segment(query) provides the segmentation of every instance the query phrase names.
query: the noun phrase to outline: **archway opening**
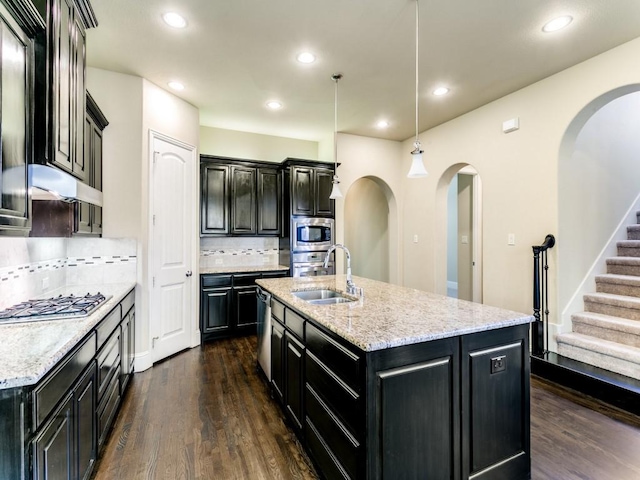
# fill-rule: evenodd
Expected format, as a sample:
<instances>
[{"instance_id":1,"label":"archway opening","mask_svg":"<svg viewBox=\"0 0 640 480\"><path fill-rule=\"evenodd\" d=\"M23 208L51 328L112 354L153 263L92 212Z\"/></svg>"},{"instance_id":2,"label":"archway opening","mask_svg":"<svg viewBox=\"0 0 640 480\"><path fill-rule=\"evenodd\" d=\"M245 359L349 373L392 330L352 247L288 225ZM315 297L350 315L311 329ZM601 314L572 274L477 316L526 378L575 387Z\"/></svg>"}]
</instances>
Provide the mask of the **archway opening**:
<instances>
[{"instance_id":1,"label":"archway opening","mask_svg":"<svg viewBox=\"0 0 640 480\"><path fill-rule=\"evenodd\" d=\"M350 187L345 198L344 217L344 240L351 252L352 258L352 274L380 281L391 282L397 281L394 274L394 257L393 252L398 246L393 234L393 225L395 214L395 200L389 187L384 181L377 177L362 177L353 183Z\"/></svg>"}]
</instances>

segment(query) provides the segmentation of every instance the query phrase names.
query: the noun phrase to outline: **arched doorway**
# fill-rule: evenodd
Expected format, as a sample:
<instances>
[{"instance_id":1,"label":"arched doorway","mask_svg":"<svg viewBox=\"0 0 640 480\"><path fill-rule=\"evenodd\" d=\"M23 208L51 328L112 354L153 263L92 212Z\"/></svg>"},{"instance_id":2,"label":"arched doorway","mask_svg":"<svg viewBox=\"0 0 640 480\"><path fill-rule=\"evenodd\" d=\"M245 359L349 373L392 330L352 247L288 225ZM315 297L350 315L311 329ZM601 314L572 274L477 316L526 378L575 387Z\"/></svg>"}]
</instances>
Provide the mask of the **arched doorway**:
<instances>
[{"instance_id":1,"label":"arched doorway","mask_svg":"<svg viewBox=\"0 0 640 480\"><path fill-rule=\"evenodd\" d=\"M394 273L394 256L392 252L397 249L397 241L394 237L396 213L395 200L389 186L383 181L377 177L362 177L355 181L350 187L345 198L344 215L344 240L351 252L352 258L352 274L380 281L389 282L396 281Z\"/></svg>"},{"instance_id":2,"label":"arched doorway","mask_svg":"<svg viewBox=\"0 0 640 480\"><path fill-rule=\"evenodd\" d=\"M468 164L456 164L448 169L440 179L436 195L438 229L436 245L436 292L452 297L482 303L482 185L477 170Z\"/></svg>"}]
</instances>

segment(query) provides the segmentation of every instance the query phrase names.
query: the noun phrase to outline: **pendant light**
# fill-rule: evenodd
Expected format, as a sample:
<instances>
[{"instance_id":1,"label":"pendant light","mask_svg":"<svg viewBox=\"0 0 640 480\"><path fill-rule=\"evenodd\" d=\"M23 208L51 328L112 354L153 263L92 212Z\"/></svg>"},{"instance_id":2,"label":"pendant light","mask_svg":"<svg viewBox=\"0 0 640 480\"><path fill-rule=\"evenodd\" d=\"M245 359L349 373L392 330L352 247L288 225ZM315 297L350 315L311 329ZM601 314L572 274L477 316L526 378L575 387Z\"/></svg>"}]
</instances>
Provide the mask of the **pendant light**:
<instances>
[{"instance_id":1,"label":"pendant light","mask_svg":"<svg viewBox=\"0 0 640 480\"><path fill-rule=\"evenodd\" d=\"M334 119L334 174L332 184L332 189L329 198L332 199L342 198L343 196L339 188L339 184L340 182L337 173L337 135L338 127L337 123L338 107L338 81L342 78L342 74L336 73L331 77L335 83Z\"/></svg>"},{"instance_id":2,"label":"pendant light","mask_svg":"<svg viewBox=\"0 0 640 480\"><path fill-rule=\"evenodd\" d=\"M419 178L427 176L428 174L423 163L421 145L418 138L419 100L419 1L416 0L416 26L415 39L416 43L415 48L415 75L416 79L415 84L415 129L416 135L414 145L414 149L411 153L412 157L412 162L410 170L407 176L409 178Z\"/></svg>"}]
</instances>

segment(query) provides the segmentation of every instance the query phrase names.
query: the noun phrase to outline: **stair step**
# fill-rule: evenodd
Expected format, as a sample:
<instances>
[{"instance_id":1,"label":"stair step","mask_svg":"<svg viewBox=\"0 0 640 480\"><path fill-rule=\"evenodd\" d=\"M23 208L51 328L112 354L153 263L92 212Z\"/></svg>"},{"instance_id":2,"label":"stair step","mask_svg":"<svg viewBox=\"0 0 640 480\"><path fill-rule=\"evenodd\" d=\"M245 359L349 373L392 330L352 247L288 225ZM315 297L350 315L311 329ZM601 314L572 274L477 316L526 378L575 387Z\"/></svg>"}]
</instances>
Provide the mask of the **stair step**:
<instances>
[{"instance_id":1,"label":"stair step","mask_svg":"<svg viewBox=\"0 0 640 480\"><path fill-rule=\"evenodd\" d=\"M566 333L557 336L558 348L558 354L580 361L636 379L640 379L640 348L636 348L577 333Z\"/></svg>"},{"instance_id":2,"label":"stair step","mask_svg":"<svg viewBox=\"0 0 640 480\"><path fill-rule=\"evenodd\" d=\"M618 256L635 257L640 257L640 240L626 240L624 241L617 242L617 250Z\"/></svg>"},{"instance_id":3,"label":"stair step","mask_svg":"<svg viewBox=\"0 0 640 480\"><path fill-rule=\"evenodd\" d=\"M628 296L605 293L591 293L583 296L585 311L618 317L633 320L640 321L640 298Z\"/></svg>"},{"instance_id":4,"label":"stair step","mask_svg":"<svg viewBox=\"0 0 640 480\"><path fill-rule=\"evenodd\" d=\"M628 296L640 297L640 276L621 275L613 274L604 274L595 276L596 287L596 291L602 293L607 293Z\"/></svg>"},{"instance_id":5,"label":"stair step","mask_svg":"<svg viewBox=\"0 0 640 480\"><path fill-rule=\"evenodd\" d=\"M621 275L631 275L640 276L640 257L626 256L610 257L606 259L607 273Z\"/></svg>"},{"instance_id":6,"label":"stair step","mask_svg":"<svg viewBox=\"0 0 640 480\"><path fill-rule=\"evenodd\" d=\"M640 224L638 225L633 225L627 226L627 238L630 240L640 240Z\"/></svg>"},{"instance_id":7,"label":"stair step","mask_svg":"<svg viewBox=\"0 0 640 480\"><path fill-rule=\"evenodd\" d=\"M590 312L581 312L576 314L572 315L572 332L599 338L608 341L630 346L636 348L640 348L640 321L632 320Z\"/></svg>"}]
</instances>

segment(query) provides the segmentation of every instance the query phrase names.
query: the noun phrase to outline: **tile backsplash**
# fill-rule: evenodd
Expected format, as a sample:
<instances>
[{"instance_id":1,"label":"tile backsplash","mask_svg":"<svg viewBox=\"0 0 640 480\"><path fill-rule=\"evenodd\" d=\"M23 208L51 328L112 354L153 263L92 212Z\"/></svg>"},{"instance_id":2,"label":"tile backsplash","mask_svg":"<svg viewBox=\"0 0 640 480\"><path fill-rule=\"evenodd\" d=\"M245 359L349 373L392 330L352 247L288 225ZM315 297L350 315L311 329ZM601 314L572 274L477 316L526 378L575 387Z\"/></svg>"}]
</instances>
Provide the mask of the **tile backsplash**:
<instances>
[{"instance_id":1,"label":"tile backsplash","mask_svg":"<svg viewBox=\"0 0 640 480\"><path fill-rule=\"evenodd\" d=\"M31 238L0 238L0 311L22 301L44 295L66 285L113 283L136 281L137 247L136 241L131 239Z\"/></svg>"},{"instance_id":2,"label":"tile backsplash","mask_svg":"<svg viewBox=\"0 0 640 480\"><path fill-rule=\"evenodd\" d=\"M230 237L210 238L200 238L200 267L205 268L239 266L277 265L279 253L278 245L279 239L271 237Z\"/></svg>"}]
</instances>

